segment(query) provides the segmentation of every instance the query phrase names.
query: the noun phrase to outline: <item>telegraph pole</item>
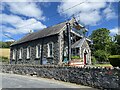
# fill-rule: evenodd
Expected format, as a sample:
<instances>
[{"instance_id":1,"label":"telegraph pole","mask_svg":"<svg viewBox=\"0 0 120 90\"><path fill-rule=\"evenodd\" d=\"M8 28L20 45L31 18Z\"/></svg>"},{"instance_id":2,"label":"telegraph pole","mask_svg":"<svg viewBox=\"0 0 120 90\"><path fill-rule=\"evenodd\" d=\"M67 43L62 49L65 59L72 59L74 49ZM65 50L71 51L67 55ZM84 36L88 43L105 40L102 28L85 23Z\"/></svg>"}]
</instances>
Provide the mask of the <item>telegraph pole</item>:
<instances>
[{"instance_id":1,"label":"telegraph pole","mask_svg":"<svg viewBox=\"0 0 120 90\"><path fill-rule=\"evenodd\" d=\"M68 22L66 23L67 29L67 38L68 50L68 61L72 60L71 59L71 41L70 30L71 30L70 27L70 23Z\"/></svg>"}]
</instances>

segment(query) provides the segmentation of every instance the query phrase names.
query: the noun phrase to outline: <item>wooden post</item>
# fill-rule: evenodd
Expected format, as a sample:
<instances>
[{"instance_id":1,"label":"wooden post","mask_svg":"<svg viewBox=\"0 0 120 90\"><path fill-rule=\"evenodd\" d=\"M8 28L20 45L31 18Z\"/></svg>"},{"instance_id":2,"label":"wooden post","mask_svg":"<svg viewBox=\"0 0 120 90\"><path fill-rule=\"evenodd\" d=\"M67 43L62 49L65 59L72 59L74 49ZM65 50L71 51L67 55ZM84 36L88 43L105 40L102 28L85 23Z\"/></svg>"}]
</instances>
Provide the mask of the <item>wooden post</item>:
<instances>
[{"instance_id":1,"label":"wooden post","mask_svg":"<svg viewBox=\"0 0 120 90\"><path fill-rule=\"evenodd\" d=\"M71 42L70 29L70 23L68 22L66 23L67 29L67 37L68 49L68 59L70 62L71 58Z\"/></svg>"}]
</instances>

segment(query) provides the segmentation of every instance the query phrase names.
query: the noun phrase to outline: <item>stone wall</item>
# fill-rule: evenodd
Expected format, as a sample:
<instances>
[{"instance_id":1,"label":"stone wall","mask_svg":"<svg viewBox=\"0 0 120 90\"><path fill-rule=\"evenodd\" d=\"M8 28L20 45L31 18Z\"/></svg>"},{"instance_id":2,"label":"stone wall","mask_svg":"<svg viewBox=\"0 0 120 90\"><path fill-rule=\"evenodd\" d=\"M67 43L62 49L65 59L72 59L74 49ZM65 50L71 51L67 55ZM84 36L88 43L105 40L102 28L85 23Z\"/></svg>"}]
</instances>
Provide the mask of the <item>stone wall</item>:
<instances>
[{"instance_id":1,"label":"stone wall","mask_svg":"<svg viewBox=\"0 0 120 90\"><path fill-rule=\"evenodd\" d=\"M48 52L48 48L47 44L52 42L53 44L53 60L54 64L58 64L59 62L59 46L58 35L54 35L52 36L51 36L35 40L28 42L27 42L13 46L9 49L11 50L10 53L11 51L10 56L10 60L11 64L16 64L14 63L19 64L40 64L41 60L40 62L41 58L36 58L36 47L37 45L41 45L41 47L43 43L43 54L42 56L47 59L48 58L48 54L47 50ZM31 54L29 59L27 59L27 49L28 45L31 49L31 53L30 51ZM23 59L19 59L19 49L21 48L23 49L22 58ZM13 50L16 50L17 54L15 60L12 59Z\"/></svg>"},{"instance_id":2,"label":"stone wall","mask_svg":"<svg viewBox=\"0 0 120 90\"><path fill-rule=\"evenodd\" d=\"M52 79L53 77L55 80L59 80L63 81L68 82L79 84L80 84L88 86L102 89L105 88L115 88L115 90L120 88L120 69L118 68L108 69L110 68L94 68L96 67L92 68L88 67L84 68L78 67L71 67L57 66L53 65L55 66L50 66L46 65L48 66L36 65L37 66L29 65L2 65L2 72L7 73L11 73L25 75L35 75L39 77L48 78Z\"/></svg>"}]
</instances>

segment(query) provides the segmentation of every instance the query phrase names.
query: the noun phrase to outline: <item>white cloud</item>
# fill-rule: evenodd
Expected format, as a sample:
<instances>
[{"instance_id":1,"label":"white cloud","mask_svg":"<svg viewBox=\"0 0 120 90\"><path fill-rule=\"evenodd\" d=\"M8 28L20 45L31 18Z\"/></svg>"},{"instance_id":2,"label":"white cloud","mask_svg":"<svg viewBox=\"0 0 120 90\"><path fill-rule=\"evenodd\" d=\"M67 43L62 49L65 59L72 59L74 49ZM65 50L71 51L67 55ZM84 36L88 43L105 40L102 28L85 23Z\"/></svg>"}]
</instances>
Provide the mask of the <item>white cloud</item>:
<instances>
[{"instance_id":1,"label":"white cloud","mask_svg":"<svg viewBox=\"0 0 120 90\"><path fill-rule=\"evenodd\" d=\"M2 26L0 26L0 41L3 41L3 39L9 39L5 36L6 34L8 36L11 37L11 35L7 33L4 33L3 28L4 28L4 26L3 27ZM5 35L4 35L5 34Z\"/></svg>"},{"instance_id":2,"label":"white cloud","mask_svg":"<svg viewBox=\"0 0 120 90\"><path fill-rule=\"evenodd\" d=\"M2 22L0 23L8 23L13 25L17 25L16 24L23 21L19 16L11 15L4 14L0 14L0 19L3 19L1 20Z\"/></svg>"},{"instance_id":3,"label":"white cloud","mask_svg":"<svg viewBox=\"0 0 120 90\"><path fill-rule=\"evenodd\" d=\"M38 7L36 3L32 2L6 2L5 4L9 6L9 9L12 13L26 16L31 17L37 18L37 19L41 20L45 20L45 16L43 16L43 12L40 7Z\"/></svg>"},{"instance_id":4,"label":"white cloud","mask_svg":"<svg viewBox=\"0 0 120 90\"><path fill-rule=\"evenodd\" d=\"M28 2L29 1L30 2L34 0L1 0L1 2Z\"/></svg>"},{"instance_id":5,"label":"white cloud","mask_svg":"<svg viewBox=\"0 0 120 90\"><path fill-rule=\"evenodd\" d=\"M93 11L92 10L92 14L90 11L88 15L88 12L82 13L80 15L80 21L86 25L96 25L99 20L100 22L101 17L98 11L97 10Z\"/></svg>"},{"instance_id":6,"label":"white cloud","mask_svg":"<svg viewBox=\"0 0 120 90\"><path fill-rule=\"evenodd\" d=\"M16 41L12 39L6 39L5 42L10 42L8 41L12 42L10 41Z\"/></svg>"},{"instance_id":7,"label":"white cloud","mask_svg":"<svg viewBox=\"0 0 120 90\"><path fill-rule=\"evenodd\" d=\"M105 10L104 8L103 14L104 13L107 20L111 19L116 17L114 10L110 7L112 6L108 6Z\"/></svg>"},{"instance_id":8,"label":"white cloud","mask_svg":"<svg viewBox=\"0 0 120 90\"><path fill-rule=\"evenodd\" d=\"M1 22L0 23L2 27L2 32L0 36L4 39L9 39L4 35L3 34L3 33L8 35L9 36L14 38L15 37L19 35L21 35L29 33L30 30L40 30L47 27L46 26L46 25L43 24L39 21L37 20L45 20L45 16L43 16L43 12L40 7L41 6L38 6L35 2L31 2L34 0L29 0L29 3L28 0L23 0L25 1L20 0L16 1L17 0L13 0L9 2L4 2L4 1L0 4L0 8L1 6L0 10L6 10L5 7L7 7L7 11L10 11L10 14L9 15L5 13L1 13L0 16L0 21L3 21ZM21 15L29 17L29 19L23 19L21 16Z\"/></svg>"},{"instance_id":9,"label":"white cloud","mask_svg":"<svg viewBox=\"0 0 120 90\"><path fill-rule=\"evenodd\" d=\"M24 20L18 16L13 15L1 14L0 17L2 16L3 20L2 18L2 23L1 24L8 24L12 25L13 27L5 26L6 25L2 25L2 28L3 32L8 33L13 35L18 34L25 34L29 32L31 30L39 30L47 27L45 26L47 25L42 24L41 22L36 20L37 19L32 18L30 19ZM7 19L4 19L5 18ZM14 26L15 28L14 27L13 29Z\"/></svg>"},{"instance_id":10,"label":"white cloud","mask_svg":"<svg viewBox=\"0 0 120 90\"><path fill-rule=\"evenodd\" d=\"M110 30L111 35L119 34L118 33L118 27L116 27Z\"/></svg>"},{"instance_id":11,"label":"white cloud","mask_svg":"<svg viewBox=\"0 0 120 90\"><path fill-rule=\"evenodd\" d=\"M85 1L87 0L80 0L82 1L76 0L74 2L70 2L70 0L66 0L65 2L61 2L61 3L58 7L58 12L62 15L68 17L72 16L74 14L78 14L78 13L80 14L76 16L79 17L81 22L86 25L95 25L103 18L102 15L101 11L102 9L104 10L104 14L107 19L109 19L113 18L112 16L116 14L112 12L114 11L110 9L112 8L108 8L108 6L106 2L106 0L102 0L101 2L97 2L94 0L90 1L90 0ZM70 8L72 9L66 10L69 8ZM70 7L73 7L74 6L76 7L72 8ZM74 5L78 5L76 6ZM64 11L66 12L63 12Z\"/></svg>"}]
</instances>

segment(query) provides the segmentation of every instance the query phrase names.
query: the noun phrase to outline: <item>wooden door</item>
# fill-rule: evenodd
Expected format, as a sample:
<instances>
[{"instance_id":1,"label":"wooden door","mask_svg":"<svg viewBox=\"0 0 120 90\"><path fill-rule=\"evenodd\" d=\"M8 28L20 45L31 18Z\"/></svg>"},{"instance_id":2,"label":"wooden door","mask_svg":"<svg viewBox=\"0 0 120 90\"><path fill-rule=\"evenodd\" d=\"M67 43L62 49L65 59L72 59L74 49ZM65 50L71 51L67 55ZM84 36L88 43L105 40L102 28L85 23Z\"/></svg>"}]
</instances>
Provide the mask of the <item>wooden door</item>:
<instances>
[{"instance_id":1,"label":"wooden door","mask_svg":"<svg viewBox=\"0 0 120 90\"><path fill-rule=\"evenodd\" d=\"M86 53L84 53L84 63L86 66Z\"/></svg>"}]
</instances>

